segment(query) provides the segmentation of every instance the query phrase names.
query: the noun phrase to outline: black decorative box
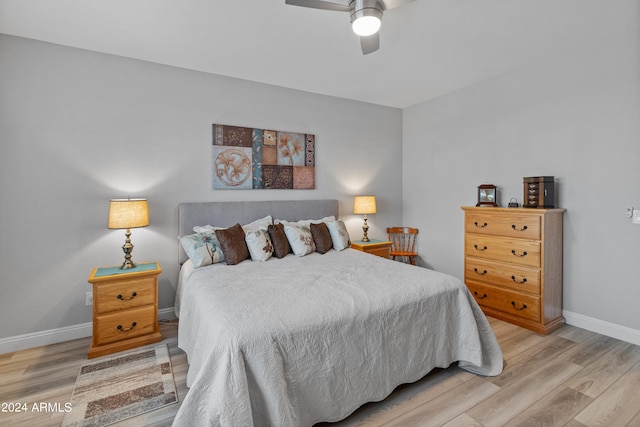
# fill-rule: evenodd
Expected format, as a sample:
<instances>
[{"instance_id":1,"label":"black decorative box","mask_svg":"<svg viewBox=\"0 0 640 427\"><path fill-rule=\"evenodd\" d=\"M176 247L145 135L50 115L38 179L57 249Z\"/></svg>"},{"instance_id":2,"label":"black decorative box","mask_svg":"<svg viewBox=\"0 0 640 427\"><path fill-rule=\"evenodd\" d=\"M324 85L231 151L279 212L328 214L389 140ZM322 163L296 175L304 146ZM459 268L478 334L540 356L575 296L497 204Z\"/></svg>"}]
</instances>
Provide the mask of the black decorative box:
<instances>
[{"instance_id":1,"label":"black decorative box","mask_svg":"<svg viewBox=\"0 0 640 427\"><path fill-rule=\"evenodd\" d=\"M554 176L541 176L537 177L523 177L524 185L523 207L538 208L554 208L555 188Z\"/></svg>"}]
</instances>

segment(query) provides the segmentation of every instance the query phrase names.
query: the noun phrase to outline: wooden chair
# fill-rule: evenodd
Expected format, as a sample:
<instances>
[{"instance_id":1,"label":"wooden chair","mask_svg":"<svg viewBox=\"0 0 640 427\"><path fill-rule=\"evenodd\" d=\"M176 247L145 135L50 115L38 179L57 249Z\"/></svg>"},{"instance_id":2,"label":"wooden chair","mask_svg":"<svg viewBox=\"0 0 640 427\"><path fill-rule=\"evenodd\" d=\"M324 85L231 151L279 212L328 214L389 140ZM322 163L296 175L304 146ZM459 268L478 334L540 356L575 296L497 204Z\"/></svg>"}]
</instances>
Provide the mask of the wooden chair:
<instances>
[{"instance_id":1,"label":"wooden chair","mask_svg":"<svg viewBox=\"0 0 640 427\"><path fill-rule=\"evenodd\" d=\"M419 231L417 228L405 227L390 227L386 229L388 235L388 239L391 243L389 255L394 260L398 257L402 257L402 260L408 259L412 265L416 265L416 259L417 255L416 244L417 235Z\"/></svg>"}]
</instances>

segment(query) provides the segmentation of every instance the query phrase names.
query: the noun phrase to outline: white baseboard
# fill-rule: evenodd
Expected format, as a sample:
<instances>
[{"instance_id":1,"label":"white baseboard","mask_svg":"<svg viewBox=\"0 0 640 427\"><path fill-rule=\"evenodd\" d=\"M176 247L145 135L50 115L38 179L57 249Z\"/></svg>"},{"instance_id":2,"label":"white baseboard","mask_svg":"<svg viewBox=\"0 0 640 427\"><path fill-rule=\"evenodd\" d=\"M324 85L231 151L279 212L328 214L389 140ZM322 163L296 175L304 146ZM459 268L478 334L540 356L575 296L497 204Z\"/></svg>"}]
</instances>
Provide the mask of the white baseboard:
<instances>
[{"instance_id":1,"label":"white baseboard","mask_svg":"<svg viewBox=\"0 0 640 427\"><path fill-rule=\"evenodd\" d=\"M11 337L0 339L0 354L57 343L92 336L92 322L88 322L82 324L74 325ZM158 316L159 319L171 319L175 318L174 307L159 309Z\"/></svg>"},{"instance_id":2,"label":"white baseboard","mask_svg":"<svg viewBox=\"0 0 640 427\"><path fill-rule=\"evenodd\" d=\"M579 314L567 311L563 311L563 314L566 320L566 323L574 326L614 338L637 345L640 345L640 331L623 326L607 322Z\"/></svg>"}]
</instances>

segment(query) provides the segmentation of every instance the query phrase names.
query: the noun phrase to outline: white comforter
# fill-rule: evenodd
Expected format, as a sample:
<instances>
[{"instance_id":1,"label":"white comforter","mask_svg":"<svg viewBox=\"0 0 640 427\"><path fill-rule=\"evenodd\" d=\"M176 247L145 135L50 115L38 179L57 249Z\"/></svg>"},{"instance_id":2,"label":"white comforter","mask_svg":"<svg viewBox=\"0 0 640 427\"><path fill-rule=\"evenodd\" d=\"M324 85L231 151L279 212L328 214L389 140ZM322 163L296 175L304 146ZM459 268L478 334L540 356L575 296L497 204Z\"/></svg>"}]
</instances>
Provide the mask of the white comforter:
<instances>
[{"instance_id":1,"label":"white comforter","mask_svg":"<svg viewBox=\"0 0 640 427\"><path fill-rule=\"evenodd\" d=\"M502 353L485 317L463 284L451 276L348 249L342 252L330 251L323 255L315 253L301 258L291 255L262 263L246 261L234 266L216 265L196 269L181 287L179 345L188 355L189 367L186 383L190 388L174 421L174 426L310 426L319 421L336 421L342 419L366 402L383 400L398 385L418 380L435 367L447 367L456 360L467 370L482 375L498 375L502 369Z\"/></svg>"}]
</instances>

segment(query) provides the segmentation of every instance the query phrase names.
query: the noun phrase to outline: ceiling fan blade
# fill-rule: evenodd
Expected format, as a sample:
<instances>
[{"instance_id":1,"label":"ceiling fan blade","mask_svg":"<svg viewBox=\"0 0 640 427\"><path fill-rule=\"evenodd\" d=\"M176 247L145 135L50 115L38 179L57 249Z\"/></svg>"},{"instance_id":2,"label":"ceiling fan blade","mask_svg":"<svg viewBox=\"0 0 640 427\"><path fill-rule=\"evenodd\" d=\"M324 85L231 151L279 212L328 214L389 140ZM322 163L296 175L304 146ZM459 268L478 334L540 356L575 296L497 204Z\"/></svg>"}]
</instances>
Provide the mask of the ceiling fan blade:
<instances>
[{"instance_id":1,"label":"ceiling fan blade","mask_svg":"<svg viewBox=\"0 0 640 427\"><path fill-rule=\"evenodd\" d=\"M349 6L344 4L336 3L328 1L316 0L285 0L285 4L311 8L336 11L350 11Z\"/></svg>"},{"instance_id":2,"label":"ceiling fan blade","mask_svg":"<svg viewBox=\"0 0 640 427\"><path fill-rule=\"evenodd\" d=\"M385 10L391 9L403 6L416 0L380 0L380 1L384 7Z\"/></svg>"},{"instance_id":3,"label":"ceiling fan blade","mask_svg":"<svg viewBox=\"0 0 640 427\"><path fill-rule=\"evenodd\" d=\"M364 56L369 54L379 49L380 38L379 37L379 32L369 36L360 36L361 48Z\"/></svg>"}]
</instances>

